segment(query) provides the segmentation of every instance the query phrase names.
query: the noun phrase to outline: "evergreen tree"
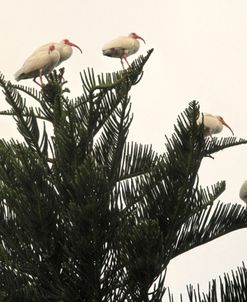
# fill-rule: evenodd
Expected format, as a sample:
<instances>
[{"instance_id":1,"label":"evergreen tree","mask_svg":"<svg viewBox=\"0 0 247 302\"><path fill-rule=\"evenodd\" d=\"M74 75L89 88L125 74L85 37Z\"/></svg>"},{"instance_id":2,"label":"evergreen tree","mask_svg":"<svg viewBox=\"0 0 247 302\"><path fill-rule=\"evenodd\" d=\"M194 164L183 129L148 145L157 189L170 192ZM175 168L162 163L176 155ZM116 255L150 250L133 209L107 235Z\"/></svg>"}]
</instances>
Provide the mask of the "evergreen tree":
<instances>
[{"instance_id":1,"label":"evergreen tree","mask_svg":"<svg viewBox=\"0 0 247 302\"><path fill-rule=\"evenodd\" d=\"M198 126L196 122L199 112L199 104L194 100L178 118L174 133L171 138L166 137L165 151L160 156L149 146L126 141L133 116L131 112L130 89L141 80L144 66L151 54L151 49L146 56L134 61L129 69L111 74L95 76L93 70L84 71L81 75L83 87L82 95L73 100L69 98L69 92L63 77L63 70L55 71L46 77L48 84L39 91L9 82L1 74L0 85L10 108L0 114L13 116L24 142L0 140L0 270L1 282L0 293L1 301L52 301L117 302L131 301L136 302L161 301L165 290L165 270L171 259L193 248L233 231L247 226L247 216L245 208L236 204L226 204L215 201L225 189L225 182L221 181L205 189L199 185L198 172L202 159L226 148L247 143L247 141L234 138L204 138L203 125ZM224 301L246 301L246 270L244 266L236 271L231 279L226 273L218 290ZM217 288L214 281L206 294L188 287L190 301L216 301ZM26 97L36 101L38 107L27 107ZM48 134L46 128L47 123L53 126L52 134Z\"/></svg>"}]
</instances>

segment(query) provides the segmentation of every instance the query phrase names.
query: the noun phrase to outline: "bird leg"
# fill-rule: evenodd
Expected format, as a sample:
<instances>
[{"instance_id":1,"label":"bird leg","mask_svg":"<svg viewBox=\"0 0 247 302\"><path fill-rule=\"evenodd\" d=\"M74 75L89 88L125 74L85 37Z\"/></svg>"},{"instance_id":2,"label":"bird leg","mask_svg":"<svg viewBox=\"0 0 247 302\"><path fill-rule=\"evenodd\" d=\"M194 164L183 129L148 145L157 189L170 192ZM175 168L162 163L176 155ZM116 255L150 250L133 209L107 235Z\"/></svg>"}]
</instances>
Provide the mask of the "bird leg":
<instances>
[{"instance_id":1,"label":"bird leg","mask_svg":"<svg viewBox=\"0 0 247 302\"><path fill-rule=\"evenodd\" d=\"M213 141L213 137L212 134L213 134L211 129L209 127L207 131L207 136L211 136L210 137Z\"/></svg>"},{"instance_id":2,"label":"bird leg","mask_svg":"<svg viewBox=\"0 0 247 302\"><path fill-rule=\"evenodd\" d=\"M125 56L123 57L129 68L131 67L128 62L126 57Z\"/></svg>"},{"instance_id":3,"label":"bird leg","mask_svg":"<svg viewBox=\"0 0 247 302\"><path fill-rule=\"evenodd\" d=\"M123 58L127 64L129 68L131 67L128 62L127 59L127 57L126 56L122 56L121 59L121 63L124 70L125 68L123 62Z\"/></svg>"},{"instance_id":4,"label":"bird leg","mask_svg":"<svg viewBox=\"0 0 247 302\"><path fill-rule=\"evenodd\" d=\"M42 79L42 67L39 71L39 74L41 85L42 88L44 85Z\"/></svg>"},{"instance_id":5,"label":"bird leg","mask_svg":"<svg viewBox=\"0 0 247 302\"><path fill-rule=\"evenodd\" d=\"M38 77L34 77L36 78L33 78L33 81L42 88L42 85L35 79Z\"/></svg>"},{"instance_id":6,"label":"bird leg","mask_svg":"<svg viewBox=\"0 0 247 302\"><path fill-rule=\"evenodd\" d=\"M42 74L42 69L40 69L39 72L40 84L36 79L37 77L34 78L33 81L42 88L43 88L44 84L43 85Z\"/></svg>"},{"instance_id":7,"label":"bird leg","mask_svg":"<svg viewBox=\"0 0 247 302\"><path fill-rule=\"evenodd\" d=\"M121 60L122 68L125 69L123 62L123 58L119 59Z\"/></svg>"}]
</instances>

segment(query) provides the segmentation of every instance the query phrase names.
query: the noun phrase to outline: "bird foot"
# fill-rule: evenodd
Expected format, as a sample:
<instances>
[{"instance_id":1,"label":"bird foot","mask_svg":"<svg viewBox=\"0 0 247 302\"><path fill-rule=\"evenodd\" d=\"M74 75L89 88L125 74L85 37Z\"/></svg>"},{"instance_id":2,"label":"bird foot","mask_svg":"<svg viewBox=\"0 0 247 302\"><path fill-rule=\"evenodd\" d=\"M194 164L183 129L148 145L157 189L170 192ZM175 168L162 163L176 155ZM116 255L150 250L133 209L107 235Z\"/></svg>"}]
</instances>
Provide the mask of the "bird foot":
<instances>
[{"instance_id":1,"label":"bird foot","mask_svg":"<svg viewBox=\"0 0 247 302\"><path fill-rule=\"evenodd\" d=\"M36 79L35 77L33 80L35 84L36 84L42 88L46 85L43 83L43 82L42 80L40 84Z\"/></svg>"}]
</instances>

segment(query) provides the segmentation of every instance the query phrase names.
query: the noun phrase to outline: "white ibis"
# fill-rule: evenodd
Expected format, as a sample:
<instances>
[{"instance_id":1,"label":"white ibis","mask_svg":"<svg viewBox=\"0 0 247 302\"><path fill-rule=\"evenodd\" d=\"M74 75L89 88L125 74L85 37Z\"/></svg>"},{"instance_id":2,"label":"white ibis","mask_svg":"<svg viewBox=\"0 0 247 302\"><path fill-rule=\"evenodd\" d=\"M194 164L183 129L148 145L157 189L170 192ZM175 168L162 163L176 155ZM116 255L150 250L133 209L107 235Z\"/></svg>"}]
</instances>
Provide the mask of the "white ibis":
<instances>
[{"instance_id":1,"label":"white ibis","mask_svg":"<svg viewBox=\"0 0 247 302\"><path fill-rule=\"evenodd\" d=\"M125 36L119 37L111 41L104 45L102 50L103 54L103 55L111 57L120 58L122 65L124 69L123 60L124 58L125 62L128 64L129 68L130 66L127 60L127 57L137 52L140 46L138 39L142 40L145 43L144 39L136 34L137 33L131 33L127 36Z\"/></svg>"},{"instance_id":2,"label":"white ibis","mask_svg":"<svg viewBox=\"0 0 247 302\"><path fill-rule=\"evenodd\" d=\"M74 47L78 49L82 54L82 51L80 47L75 44L71 42L67 39L65 39L58 43L53 42L49 43L48 43L42 46L35 50L31 56L31 57L37 53L41 51L46 50L48 49L50 44L52 44L54 45L56 50L60 53L60 59L57 65L55 66L57 66L62 62L66 60L72 55L73 51L72 47Z\"/></svg>"},{"instance_id":3,"label":"white ibis","mask_svg":"<svg viewBox=\"0 0 247 302\"><path fill-rule=\"evenodd\" d=\"M53 68L59 65L62 61L66 60L71 56L73 51L72 47L75 47L79 49L82 54L81 48L67 39L63 39L60 43L55 43L51 42L44 45L35 50L26 60L20 70L16 72L15 77L17 81L24 79L32 78L37 76L35 72L36 69L40 69L40 65L44 62L47 64L50 63L52 68L48 69L48 71L44 70L41 72L44 74L51 72ZM50 55L51 50L50 48L52 44L52 54ZM54 65L52 64L53 62L51 58L54 58ZM55 60L56 59L59 54L59 59ZM46 59L48 60L46 63Z\"/></svg>"},{"instance_id":4,"label":"white ibis","mask_svg":"<svg viewBox=\"0 0 247 302\"><path fill-rule=\"evenodd\" d=\"M245 180L240 189L239 195L240 199L242 199L246 204L247 207L247 180Z\"/></svg>"},{"instance_id":5,"label":"white ibis","mask_svg":"<svg viewBox=\"0 0 247 302\"><path fill-rule=\"evenodd\" d=\"M198 125L202 123L203 120L205 132L205 136L209 136L212 137L212 134L216 134L221 132L223 128L223 125L230 129L230 130L233 136L234 134L231 128L229 127L221 116L216 116L206 113L202 113L204 114L200 114L197 120L197 123Z\"/></svg>"},{"instance_id":6,"label":"white ibis","mask_svg":"<svg viewBox=\"0 0 247 302\"><path fill-rule=\"evenodd\" d=\"M40 76L41 85L41 86L43 86L42 77L42 75L49 73L53 70L54 67L56 67L60 59L60 55L59 51L56 50L54 44L50 44L47 50L40 51L35 54L34 54L27 59L24 63L22 67L17 71L15 75L15 79L18 81L24 79L34 78L34 81L38 84L40 85L38 82L36 82L36 77Z\"/></svg>"}]
</instances>

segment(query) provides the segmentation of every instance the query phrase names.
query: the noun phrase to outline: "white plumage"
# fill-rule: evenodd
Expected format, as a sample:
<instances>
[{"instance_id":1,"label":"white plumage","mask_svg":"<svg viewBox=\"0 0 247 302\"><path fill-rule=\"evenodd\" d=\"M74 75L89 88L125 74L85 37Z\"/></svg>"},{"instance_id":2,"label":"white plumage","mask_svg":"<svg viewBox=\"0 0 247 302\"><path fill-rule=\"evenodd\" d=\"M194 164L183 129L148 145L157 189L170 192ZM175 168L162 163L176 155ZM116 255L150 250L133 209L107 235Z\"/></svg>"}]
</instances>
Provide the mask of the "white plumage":
<instances>
[{"instance_id":1,"label":"white plumage","mask_svg":"<svg viewBox=\"0 0 247 302\"><path fill-rule=\"evenodd\" d=\"M122 36L115 39L105 44L102 49L103 55L111 57L119 58L121 59L121 63L124 69L123 61L122 60L124 59L128 65L129 66L130 66L127 60L127 57L135 53L139 50L140 44L138 40L136 39L140 39L145 43L144 39L139 36L135 33L131 33L127 36Z\"/></svg>"},{"instance_id":2,"label":"white plumage","mask_svg":"<svg viewBox=\"0 0 247 302\"><path fill-rule=\"evenodd\" d=\"M48 43L36 49L30 57L41 51L47 50L48 49L50 44L52 44L54 45L56 50L60 53L60 59L57 65L66 60L72 55L73 51L72 47L76 47L82 54L82 51L79 46L71 42L67 39L65 39L58 43L54 42Z\"/></svg>"},{"instance_id":3,"label":"white plumage","mask_svg":"<svg viewBox=\"0 0 247 302\"><path fill-rule=\"evenodd\" d=\"M41 85L42 83L42 75L46 74L52 71L55 66L57 66L58 63L60 59L60 55L53 44L49 44L48 50L44 50L37 53L31 56L26 60L21 68L17 71L15 75L15 79L18 81L23 79L34 78L34 79L39 76L41 80Z\"/></svg>"},{"instance_id":4,"label":"white plumage","mask_svg":"<svg viewBox=\"0 0 247 302\"><path fill-rule=\"evenodd\" d=\"M40 76L42 82L41 76L50 72L63 61L68 59L73 53L72 47L75 47L79 49L82 54L81 48L67 39L63 39L60 43L55 43L53 42L43 45L34 51L26 60L23 65L21 69L16 72L15 77L17 81L24 79L35 78L38 76Z\"/></svg>"},{"instance_id":5,"label":"white plumage","mask_svg":"<svg viewBox=\"0 0 247 302\"><path fill-rule=\"evenodd\" d=\"M230 129L231 133L232 131L233 136L234 134L231 128L229 127L221 116L215 116L211 114L205 113L201 114L200 114L197 120L197 123L198 125L202 123L203 120L205 131L205 136L212 136L212 134L216 134L221 132L223 128L223 125Z\"/></svg>"},{"instance_id":6,"label":"white plumage","mask_svg":"<svg viewBox=\"0 0 247 302\"><path fill-rule=\"evenodd\" d=\"M247 180L245 180L240 189L239 195L240 199L242 199L246 204L247 206Z\"/></svg>"}]
</instances>

